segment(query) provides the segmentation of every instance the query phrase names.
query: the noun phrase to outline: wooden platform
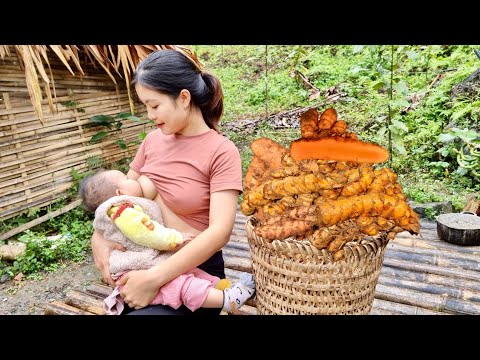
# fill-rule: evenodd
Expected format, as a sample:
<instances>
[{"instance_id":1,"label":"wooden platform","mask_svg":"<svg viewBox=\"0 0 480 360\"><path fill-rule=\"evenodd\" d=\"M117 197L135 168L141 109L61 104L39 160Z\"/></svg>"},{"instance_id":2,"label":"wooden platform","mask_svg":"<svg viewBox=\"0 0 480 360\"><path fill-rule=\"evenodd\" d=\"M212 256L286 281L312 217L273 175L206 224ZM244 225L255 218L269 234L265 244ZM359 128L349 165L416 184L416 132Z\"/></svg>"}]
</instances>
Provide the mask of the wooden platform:
<instances>
[{"instance_id":1,"label":"wooden platform","mask_svg":"<svg viewBox=\"0 0 480 360\"><path fill-rule=\"evenodd\" d=\"M437 235L436 222L421 220L421 236L412 236L407 232L397 234L396 239L388 243L382 270L376 288L375 298L371 314L376 315L391 315L480 314L480 246L467 247L450 244L440 240ZM65 314L78 315L103 314L102 300L112 291L107 285L93 284L86 288L85 292L73 291L68 293L64 302L55 301L46 305L44 314ZM224 250L224 255L227 277L235 281L242 271L252 272L251 258L245 231L246 217L238 211L232 237ZM250 301L240 309L242 314L253 315L257 313L254 301Z\"/></svg>"}]
</instances>

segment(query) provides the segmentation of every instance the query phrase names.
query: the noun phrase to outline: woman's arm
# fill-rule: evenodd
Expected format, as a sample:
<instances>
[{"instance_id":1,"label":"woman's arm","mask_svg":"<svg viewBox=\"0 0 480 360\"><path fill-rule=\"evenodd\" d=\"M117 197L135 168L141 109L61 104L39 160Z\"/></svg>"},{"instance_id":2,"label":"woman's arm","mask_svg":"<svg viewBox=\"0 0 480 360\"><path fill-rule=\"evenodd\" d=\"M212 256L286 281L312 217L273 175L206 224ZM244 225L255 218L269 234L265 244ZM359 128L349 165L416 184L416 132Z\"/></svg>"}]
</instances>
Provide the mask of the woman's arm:
<instances>
[{"instance_id":1,"label":"woman's arm","mask_svg":"<svg viewBox=\"0 0 480 360\"><path fill-rule=\"evenodd\" d=\"M140 174L135 171L131 169L129 169L129 171L127 173L127 178L130 179L137 180L140 176Z\"/></svg>"},{"instance_id":2,"label":"woman's arm","mask_svg":"<svg viewBox=\"0 0 480 360\"><path fill-rule=\"evenodd\" d=\"M157 265L147 270L132 271L123 276L117 283L117 285L124 285L121 294L124 299L130 307L139 308L146 306L154 299L160 287L182 274L198 266L203 263L215 253L221 249L229 240L234 224L239 193L237 190L226 190L212 193L210 201L209 227L197 236L185 246L179 250L169 258Z\"/></svg>"},{"instance_id":3,"label":"woman's arm","mask_svg":"<svg viewBox=\"0 0 480 360\"><path fill-rule=\"evenodd\" d=\"M109 261L110 254L113 249L124 251L126 250L122 245L116 242L110 241L104 239L103 234L96 230L95 230L92 236L91 241L92 254L94 259L95 265L102 275L104 281L112 286L116 285L114 281L111 277Z\"/></svg>"}]
</instances>

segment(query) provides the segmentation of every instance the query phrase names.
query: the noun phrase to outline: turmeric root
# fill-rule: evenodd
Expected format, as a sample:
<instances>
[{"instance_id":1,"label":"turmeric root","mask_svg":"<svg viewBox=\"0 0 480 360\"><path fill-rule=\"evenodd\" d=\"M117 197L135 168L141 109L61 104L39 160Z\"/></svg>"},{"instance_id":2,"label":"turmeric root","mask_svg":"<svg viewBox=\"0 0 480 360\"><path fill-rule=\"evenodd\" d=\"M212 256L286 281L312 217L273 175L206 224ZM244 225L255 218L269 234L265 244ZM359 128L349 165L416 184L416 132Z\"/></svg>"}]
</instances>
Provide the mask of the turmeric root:
<instances>
[{"instance_id":1,"label":"turmeric root","mask_svg":"<svg viewBox=\"0 0 480 360\"><path fill-rule=\"evenodd\" d=\"M318 122L318 129L323 130L330 130L337 120L337 111L333 108L328 108L322 113Z\"/></svg>"},{"instance_id":2,"label":"turmeric root","mask_svg":"<svg viewBox=\"0 0 480 360\"><path fill-rule=\"evenodd\" d=\"M291 142L290 147L290 154L294 159L298 161L306 159L318 159L344 161L352 161L362 163L380 163L386 161L389 156L389 152L384 148L376 144L348 138L336 137L331 138L311 139L299 139Z\"/></svg>"},{"instance_id":3,"label":"turmeric root","mask_svg":"<svg viewBox=\"0 0 480 360\"><path fill-rule=\"evenodd\" d=\"M276 169L282 166L282 157L289 152L285 147L270 139L266 138L260 138L253 141L250 146L254 155L245 176L244 185L246 190L251 189L257 186L267 179L270 173Z\"/></svg>"},{"instance_id":4,"label":"turmeric root","mask_svg":"<svg viewBox=\"0 0 480 360\"><path fill-rule=\"evenodd\" d=\"M314 224L310 222L299 220L286 220L279 223L275 223L271 225L261 225L256 227L254 231L256 235L268 240L272 241L276 239L281 240L294 236L296 237L301 236L307 236L313 232L313 228Z\"/></svg>"},{"instance_id":5,"label":"turmeric root","mask_svg":"<svg viewBox=\"0 0 480 360\"><path fill-rule=\"evenodd\" d=\"M254 232L269 241L276 239L281 240L291 237L298 239L306 238L317 248L326 249L332 253L335 261L345 257L344 245L350 241L359 241L367 236L386 235L387 239L393 239L397 233L407 230L412 234L419 234L419 217L409 206L403 193L401 185L397 183L397 175L389 169L374 170L373 164L386 161L390 155L386 149L376 144L360 141L354 132L347 132L347 123L339 118L334 108L326 109L319 117L317 110L311 109L300 116L301 138L291 142L289 150L266 137L253 141L251 147L254 155L246 175L244 195L240 208L245 215L254 215L258 221Z\"/></svg>"},{"instance_id":6,"label":"turmeric root","mask_svg":"<svg viewBox=\"0 0 480 360\"><path fill-rule=\"evenodd\" d=\"M311 138L315 137L315 135L318 129L318 114L317 109L313 108L301 114L300 118L301 134L302 138Z\"/></svg>"}]
</instances>

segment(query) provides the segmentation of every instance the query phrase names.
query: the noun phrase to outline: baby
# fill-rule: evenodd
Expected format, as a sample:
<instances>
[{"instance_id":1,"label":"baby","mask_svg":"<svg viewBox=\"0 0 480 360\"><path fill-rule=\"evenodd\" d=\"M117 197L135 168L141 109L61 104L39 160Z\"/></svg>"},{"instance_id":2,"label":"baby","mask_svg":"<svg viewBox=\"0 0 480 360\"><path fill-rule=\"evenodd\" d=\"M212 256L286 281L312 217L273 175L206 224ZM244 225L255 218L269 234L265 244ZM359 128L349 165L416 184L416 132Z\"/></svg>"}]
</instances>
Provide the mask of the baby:
<instances>
[{"instance_id":1,"label":"baby","mask_svg":"<svg viewBox=\"0 0 480 360\"><path fill-rule=\"evenodd\" d=\"M93 175L86 177L80 184L79 192L86 209L95 212L94 228L102 232L105 239L118 242L128 248L125 252L113 250L110 256L110 270L113 278L118 279L129 270L147 269L171 255L173 251L160 251L136 241L134 234L123 233L114 223L111 209L126 204L139 208L145 215L148 225L150 218L158 229L157 237L172 236L171 231L176 232L175 236L181 238L176 244L183 244L194 238L193 234L179 232L162 226L162 217L159 206L152 200L158 194L155 185L144 174L137 180L128 179L125 174L117 170L101 170ZM200 269L196 268L163 285L159 292L151 304L159 304L168 305L176 309L183 304L193 312L200 307L209 308L221 308L228 312L234 311L243 305L254 294L255 286L252 275L247 273L241 273L240 281L232 286L230 281L213 276ZM117 286L109 297L104 300L104 307L107 314L120 314L124 308L124 302L120 295L121 286Z\"/></svg>"}]
</instances>

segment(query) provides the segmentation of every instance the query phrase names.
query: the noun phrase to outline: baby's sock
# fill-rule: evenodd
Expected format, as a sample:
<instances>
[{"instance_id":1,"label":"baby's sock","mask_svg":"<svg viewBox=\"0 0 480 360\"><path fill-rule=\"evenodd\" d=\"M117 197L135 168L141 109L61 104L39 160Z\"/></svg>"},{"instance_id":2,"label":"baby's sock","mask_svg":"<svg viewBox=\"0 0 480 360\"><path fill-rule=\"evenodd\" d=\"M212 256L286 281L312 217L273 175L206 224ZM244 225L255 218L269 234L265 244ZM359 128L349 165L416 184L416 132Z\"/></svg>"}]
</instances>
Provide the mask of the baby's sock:
<instances>
[{"instance_id":1,"label":"baby's sock","mask_svg":"<svg viewBox=\"0 0 480 360\"><path fill-rule=\"evenodd\" d=\"M244 305L247 300L254 294L255 290L255 285L253 275L248 273L242 273L240 277L240 282L235 283L233 286L224 290L224 302L223 309L228 312L234 311Z\"/></svg>"}]
</instances>

